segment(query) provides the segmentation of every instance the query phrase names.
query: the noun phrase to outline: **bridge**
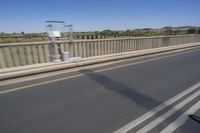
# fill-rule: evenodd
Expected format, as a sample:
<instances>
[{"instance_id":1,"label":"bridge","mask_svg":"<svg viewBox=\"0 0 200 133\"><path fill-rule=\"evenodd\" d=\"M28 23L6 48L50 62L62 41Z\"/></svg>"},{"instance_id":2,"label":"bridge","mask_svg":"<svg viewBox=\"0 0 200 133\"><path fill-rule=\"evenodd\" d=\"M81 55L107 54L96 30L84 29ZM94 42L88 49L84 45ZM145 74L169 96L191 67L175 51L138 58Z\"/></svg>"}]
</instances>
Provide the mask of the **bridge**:
<instances>
[{"instance_id":1,"label":"bridge","mask_svg":"<svg viewBox=\"0 0 200 133\"><path fill-rule=\"evenodd\" d=\"M200 128L198 118L200 111L200 35L180 35L176 36L137 37L106 39L64 41L4 44L0 45L0 131L4 133L45 133L43 132L53 133L57 132L62 133L112 133L123 133L134 132L141 133L150 132L155 133L160 132L164 133L175 132L189 132L198 133ZM64 52L69 52L70 58L66 60L62 58ZM58 58L61 61L55 62Z\"/></svg>"}]
</instances>

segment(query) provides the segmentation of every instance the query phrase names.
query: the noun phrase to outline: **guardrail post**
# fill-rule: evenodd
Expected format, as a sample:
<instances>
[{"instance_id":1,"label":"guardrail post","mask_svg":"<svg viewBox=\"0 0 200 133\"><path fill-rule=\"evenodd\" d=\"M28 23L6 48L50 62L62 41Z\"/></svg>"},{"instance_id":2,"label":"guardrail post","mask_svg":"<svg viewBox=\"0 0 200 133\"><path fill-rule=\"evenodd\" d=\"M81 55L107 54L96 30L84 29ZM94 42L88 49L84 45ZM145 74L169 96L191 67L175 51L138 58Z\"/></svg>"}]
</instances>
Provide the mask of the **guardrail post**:
<instances>
[{"instance_id":1,"label":"guardrail post","mask_svg":"<svg viewBox=\"0 0 200 133\"><path fill-rule=\"evenodd\" d=\"M60 57L61 57L59 53L58 45L54 42L53 41L50 43L49 44L50 60L52 61L55 62L61 61Z\"/></svg>"}]
</instances>

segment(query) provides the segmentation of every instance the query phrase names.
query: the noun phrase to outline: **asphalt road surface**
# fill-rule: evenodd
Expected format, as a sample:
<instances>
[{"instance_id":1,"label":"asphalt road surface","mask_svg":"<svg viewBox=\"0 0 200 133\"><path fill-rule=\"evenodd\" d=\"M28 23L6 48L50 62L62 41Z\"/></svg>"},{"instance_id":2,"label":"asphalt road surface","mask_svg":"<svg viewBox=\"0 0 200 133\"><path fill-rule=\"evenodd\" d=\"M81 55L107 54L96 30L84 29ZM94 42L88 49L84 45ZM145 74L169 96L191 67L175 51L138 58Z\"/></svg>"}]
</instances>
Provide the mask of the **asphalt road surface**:
<instances>
[{"instance_id":1,"label":"asphalt road surface","mask_svg":"<svg viewBox=\"0 0 200 133\"><path fill-rule=\"evenodd\" d=\"M163 55L148 56L124 60L125 61L92 68L79 69L70 73L64 73L52 76L41 78L41 75L36 75L34 79L30 80L32 76L24 78L22 82L5 85L0 81L0 133L110 133L114 132L118 133L129 132L134 132L143 133L147 132L154 133L160 132L165 133L169 132L182 133L199 133L200 129L200 124L198 120L191 119L188 115L190 114L198 118L200 115L200 48L174 53L170 53Z\"/></svg>"}]
</instances>

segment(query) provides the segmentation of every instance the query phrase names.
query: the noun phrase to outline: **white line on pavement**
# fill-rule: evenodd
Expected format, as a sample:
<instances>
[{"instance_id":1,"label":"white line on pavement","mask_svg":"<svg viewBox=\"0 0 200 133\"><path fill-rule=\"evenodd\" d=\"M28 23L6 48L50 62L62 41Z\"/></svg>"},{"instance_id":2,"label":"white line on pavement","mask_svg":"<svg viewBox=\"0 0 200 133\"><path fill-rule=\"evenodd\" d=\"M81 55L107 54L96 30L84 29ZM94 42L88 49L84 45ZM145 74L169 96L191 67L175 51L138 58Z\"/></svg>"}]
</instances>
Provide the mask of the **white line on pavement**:
<instances>
[{"instance_id":1,"label":"white line on pavement","mask_svg":"<svg viewBox=\"0 0 200 133\"><path fill-rule=\"evenodd\" d=\"M3 94L9 93L22 90L33 87L37 87L38 86L47 84L56 82L65 80L74 78L86 75L86 74L90 73L92 72L88 72L88 73L86 71L86 73L74 75L75 76L64 77L66 78L61 78L53 80L51 80L39 83L29 85L21 87L15 88L7 89L3 91L0 91L0 95ZM141 61L136 62L127 64L114 67L110 68L102 69L96 71L92 71L97 73L100 72L107 71L116 69L130 66L144 63L152 61L154 61L166 58L175 56L180 55L187 53L189 53L192 51L185 51L187 52L183 52L175 54L169 55L162 57L155 58L147 60Z\"/></svg>"},{"instance_id":2,"label":"white line on pavement","mask_svg":"<svg viewBox=\"0 0 200 133\"><path fill-rule=\"evenodd\" d=\"M139 133L146 133L153 129L154 128L162 122L171 116L186 105L187 104L196 98L200 95L200 90L198 90L198 91L194 93L194 94L190 96L186 99L175 106L167 112L162 115L158 117L153 121L142 128L138 131L136 132Z\"/></svg>"},{"instance_id":3,"label":"white line on pavement","mask_svg":"<svg viewBox=\"0 0 200 133\"><path fill-rule=\"evenodd\" d=\"M173 122L160 132L161 133L170 133L174 131L178 128L182 126L186 121L188 119L188 115L191 114L192 114L199 110L200 108L200 101L198 101L198 102L191 107L191 108L186 111L179 117Z\"/></svg>"},{"instance_id":4,"label":"white line on pavement","mask_svg":"<svg viewBox=\"0 0 200 133\"><path fill-rule=\"evenodd\" d=\"M195 90L199 87L200 87L200 82L197 83L191 87L184 91L178 94L165 102L154 108L148 112L144 114L136 119L127 124L121 128L113 132L116 133L125 133L129 131L140 124L148 119L160 111L164 109L172 104L186 95Z\"/></svg>"},{"instance_id":5,"label":"white line on pavement","mask_svg":"<svg viewBox=\"0 0 200 133\"><path fill-rule=\"evenodd\" d=\"M86 66L79 68L74 68L65 70L61 70L54 72L47 73L34 75L18 79L13 79L6 81L0 81L0 87L2 86L18 83L25 82L38 79L42 79L44 78L56 76L58 75L70 73L85 69L89 69L96 68L109 65L123 62L128 61L133 61L137 58L129 58L131 59L120 60L108 62L101 64L97 64L90 66ZM155 55L151 55L147 56L150 57L154 58L158 56L162 55L167 58L166 54L170 54L170 53L174 55L174 56L187 53L191 52L195 52L200 50L199 49L189 48L187 50L189 50L191 51L186 51L185 52L186 49L184 49L173 51L168 52L164 53L160 53ZM182 53L173 53L175 52L180 52ZM184 53L183 51L184 51L185 51ZM144 58L143 56L142 58Z\"/></svg>"}]
</instances>

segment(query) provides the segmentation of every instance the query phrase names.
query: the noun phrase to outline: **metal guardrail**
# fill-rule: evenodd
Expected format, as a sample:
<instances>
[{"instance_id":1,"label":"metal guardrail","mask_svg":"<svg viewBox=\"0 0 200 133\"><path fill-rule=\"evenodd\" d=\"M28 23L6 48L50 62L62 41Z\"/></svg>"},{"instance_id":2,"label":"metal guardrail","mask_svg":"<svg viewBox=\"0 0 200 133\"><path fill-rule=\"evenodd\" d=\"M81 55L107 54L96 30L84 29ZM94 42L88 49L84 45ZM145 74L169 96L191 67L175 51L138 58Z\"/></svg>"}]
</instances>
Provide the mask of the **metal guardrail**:
<instances>
[{"instance_id":1,"label":"metal guardrail","mask_svg":"<svg viewBox=\"0 0 200 133\"><path fill-rule=\"evenodd\" d=\"M1 44L0 47L0 68L4 68L20 66L35 64L51 62L54 57L60 57L62 52L67 51L71 53L71 57L80 57L85 58L89 57L113 54L140 50L149 49L168 46L183 44L196 42L200 42L200 35L179 35L177 36L167 36L145 37L130 37L126 38L104 39L82 40L74 40L73 42L67 41L46 42L23 43L19 43Z\"/></svg>"}]
</instances>

